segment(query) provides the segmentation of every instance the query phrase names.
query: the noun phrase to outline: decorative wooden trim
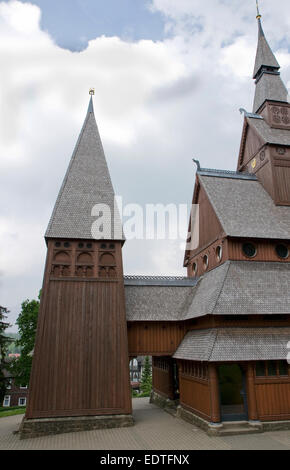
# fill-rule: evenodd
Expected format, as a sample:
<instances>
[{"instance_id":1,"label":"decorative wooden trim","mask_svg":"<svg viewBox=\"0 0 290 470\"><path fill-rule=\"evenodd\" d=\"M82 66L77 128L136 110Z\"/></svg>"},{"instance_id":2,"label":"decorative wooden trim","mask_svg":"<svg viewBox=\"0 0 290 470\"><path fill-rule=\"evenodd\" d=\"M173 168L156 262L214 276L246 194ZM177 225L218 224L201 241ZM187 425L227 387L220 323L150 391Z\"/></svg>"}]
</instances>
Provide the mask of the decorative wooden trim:
<instances>
[{"instance_id":1,"label":"decorative wooden trim","mask_svg":"<svg viewBox=\"0 0 290 470\"><path fill-rule=\"evenodd\" d=\"M201 378L190 375L188 375L184 373L180 373L180 377L190 381L199 383L204 385L208 385L209 383L209 378Z\"/></svg>"},{"instance_id":2,"label":"decorative wooden trim","mask_svg":"<svg viewBox=\"0 0 290 470\"><path fill-rule=\"evenodd\" d=\"M101 282L108 283L116 283L120 282L120 279L116 278L106 278L94 277L96 278L89 277L91 278L83 277L50 277L51 282L52 281L79 282L96 282L103 283Z\"/></svg>"}]
</instances>

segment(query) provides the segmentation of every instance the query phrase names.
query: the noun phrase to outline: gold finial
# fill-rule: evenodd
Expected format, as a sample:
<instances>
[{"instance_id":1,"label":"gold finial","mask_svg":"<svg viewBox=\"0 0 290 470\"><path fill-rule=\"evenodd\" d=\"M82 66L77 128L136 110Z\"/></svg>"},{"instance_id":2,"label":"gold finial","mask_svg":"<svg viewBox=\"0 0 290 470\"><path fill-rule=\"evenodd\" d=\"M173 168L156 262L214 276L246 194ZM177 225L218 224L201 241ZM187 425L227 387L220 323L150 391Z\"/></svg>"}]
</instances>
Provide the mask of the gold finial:
<instances>
[{"instance_id":1,"label":"gold finial","mask_svg":"<svg viewBox=\"0 0 290 470\"><path fill-rule=\"evenodd\" d=\"M258 0L256 0L257 14L256 18L259 19L261 19L261 15L259 11L259 7Z\"/></svg>"},{"instance_id":2,"label":"gold finial","mask_svg":"<svg viewBox=\"0 0 290 470\"><path fill-rule=\"evenodd\" d=\"M95 89L94 88L90 88L89 93L91 96L95 95Z\"/></svg>"}]
</instances>

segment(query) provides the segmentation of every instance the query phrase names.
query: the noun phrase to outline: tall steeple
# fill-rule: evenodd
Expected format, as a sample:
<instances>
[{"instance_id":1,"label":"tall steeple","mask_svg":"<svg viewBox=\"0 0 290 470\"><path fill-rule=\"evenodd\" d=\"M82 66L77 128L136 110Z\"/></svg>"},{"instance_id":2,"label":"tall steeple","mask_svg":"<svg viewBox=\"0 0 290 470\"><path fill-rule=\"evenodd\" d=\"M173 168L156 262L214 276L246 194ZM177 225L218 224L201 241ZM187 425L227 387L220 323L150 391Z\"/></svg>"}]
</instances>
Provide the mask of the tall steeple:
<instances>
[{"instance_id":1,"label":"tall steeple","mask_svg":"<svg viewBox=\"0 0 290 470\"><path fill-rule=\"evenodd\" d=\"M288 93L286 87L281 79L279 70L280 66L267 41L262 26L261 17L257 3L258 38L258 43L255 63L253 77L255 79L256 87L253 111L255 114L266 100L281 102L287 102L287 97Z\"/></svg>"},{"instance_id":2,"label":"tall steeple","mask_svg":"<svg viewBox=\"0 0 290 470\"><path fill-rule=\"evenodd\" d=\"M103 238L111 240L122 240L123 236L121 220L119 214L115 201L115 195L94 113L93 100L91 95L85 120L68 168L61 187L46 233L46 238L55 238L90 239L95 238L92 234L92 227L96 217L92 216L92 209L97 204L107 205L107 212L104 218L104 223L108 223L107 229Z\"/></svg>"},{"instance_id":3,"label":"tall steeple","mask_svg":"<svg viewBox=\"0 0 290 470\"><path fill-rule=\"evenodd\" d=\"M133 425L129 370L128 344L122 255L123 237L118 209L115 204L114 192L94 114L93 101L91 96L86 117L66 174L46 233L47 253L29 390L29 395L25 418L22 424L21 435L30 436L50 434L56 431L67 432L82 429ZM104 228L98 238L93 228L97 225ZM91 210L96 206L99 212Z\"/></svg>"}]
</instances>

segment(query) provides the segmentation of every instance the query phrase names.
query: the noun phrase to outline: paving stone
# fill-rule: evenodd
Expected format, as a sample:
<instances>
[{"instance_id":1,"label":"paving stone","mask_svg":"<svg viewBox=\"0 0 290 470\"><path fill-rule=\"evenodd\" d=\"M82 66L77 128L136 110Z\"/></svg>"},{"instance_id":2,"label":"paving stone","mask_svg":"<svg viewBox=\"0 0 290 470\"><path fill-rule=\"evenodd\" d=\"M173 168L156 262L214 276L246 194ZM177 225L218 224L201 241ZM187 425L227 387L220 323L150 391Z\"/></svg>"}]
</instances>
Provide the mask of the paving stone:
<instances>
[{"instance_id":1,"label":"paving stone","mask_svg":"<svg viewBox=\"0 0 290 470\"><path fill-rule=\"evenodd\" d=\"M149 404L149 399L143 398L133 399L135 426L127 428L94 430L47 436L31 439L20 440L18 435L13 433L19 426L22 419L22 415L13 416L0 419L0 449L14 450L21 449L41 450L50 449L56 449L67 450L71 449L94 450L136 450L140 449L147 450L200 450L259 449L263 450L272 449L277 450L290 449L290 431L278 431L248 436L216 437L210 437L199 428L179 418L175 418L153 404Z\"/></svg>"}]
</instances>

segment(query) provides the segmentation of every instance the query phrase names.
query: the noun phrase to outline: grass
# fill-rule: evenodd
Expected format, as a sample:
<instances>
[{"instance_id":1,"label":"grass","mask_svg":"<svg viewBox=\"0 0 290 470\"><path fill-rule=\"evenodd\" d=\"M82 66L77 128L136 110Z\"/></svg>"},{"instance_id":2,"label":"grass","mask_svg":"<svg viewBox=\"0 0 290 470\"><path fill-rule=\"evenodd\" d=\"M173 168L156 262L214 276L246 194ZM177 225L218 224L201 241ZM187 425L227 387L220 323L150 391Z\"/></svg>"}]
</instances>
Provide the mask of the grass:
<instances>
[{"instance_id":1,"label":"grass","mask_svg":"<svg viewBox=\"0 0 290 470\"><path fill-rule=\"evenodd\" d=\"M10 416L21 414L24 414L26 410L26 407L24 406L16 406L14 407L0 407L0 418Z\"/></svg>"}]
</instances>

